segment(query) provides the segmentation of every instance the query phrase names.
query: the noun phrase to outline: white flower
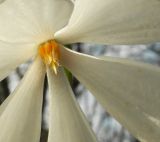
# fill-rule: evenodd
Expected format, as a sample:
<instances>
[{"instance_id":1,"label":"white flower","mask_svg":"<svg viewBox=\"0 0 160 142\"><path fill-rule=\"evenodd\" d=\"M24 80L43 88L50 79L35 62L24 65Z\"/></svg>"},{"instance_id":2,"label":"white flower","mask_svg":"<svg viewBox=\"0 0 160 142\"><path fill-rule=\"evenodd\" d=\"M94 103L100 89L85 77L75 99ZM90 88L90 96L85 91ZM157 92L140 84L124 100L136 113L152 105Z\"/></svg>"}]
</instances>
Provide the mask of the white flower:
<instances>
[{"instance_id":1,"label":"white flower","mask_svg":"<svg viewBox=\"0 0 160 142\"><path fill-rule=\"evenodd\" d=\"M70 70L76 78L88 88L109 113L115 117L120 122L133 134L138 138L144 141L151 142L158 142L160 138L160 114L159 110L160 104L160 69L157 67L125 60L108 57L104 59L93 57L72 51L64 47L63 44L78 42L89 42L107 44L127 44L150 43L160 40L160 1L156 0L78 0L75 3L68 0L7 0L0 5L0 80L4 79L9 73L19 65L34 57L34 62L16 89L6 100L0 107L0 142L39 142L40 136L42 99L42 91L45 72L47 67L47 74L49 82L50 98L50 107L49 130L48 142L95 142L96 139L77 103L72 92L68 82L63 72L63 66Z\"/></svg>"}]
</instances>

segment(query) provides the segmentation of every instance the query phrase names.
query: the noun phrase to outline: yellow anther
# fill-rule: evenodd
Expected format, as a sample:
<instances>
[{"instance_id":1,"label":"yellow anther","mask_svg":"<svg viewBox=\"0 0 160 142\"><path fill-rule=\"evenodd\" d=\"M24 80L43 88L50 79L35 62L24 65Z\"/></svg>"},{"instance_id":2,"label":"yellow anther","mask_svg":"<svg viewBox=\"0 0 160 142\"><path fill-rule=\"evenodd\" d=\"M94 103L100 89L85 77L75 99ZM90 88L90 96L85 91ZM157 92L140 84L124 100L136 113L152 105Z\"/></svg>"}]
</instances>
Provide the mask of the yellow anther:
<instances>
[{"instance_id":1,"label":"yellow anther","mask_svg":"<svg viewBox=\"0 0 160 142\"><path fill-rule=\"evenodd\" d=\"M46 65L47 65L52 68L55 73L56 74L57 74L57 70L60 65L59 64L60 55L59 44L54 40L49 40L49 41L42 43L39 47L39 54L42 59Z\"/></svg>"}]
</instances>

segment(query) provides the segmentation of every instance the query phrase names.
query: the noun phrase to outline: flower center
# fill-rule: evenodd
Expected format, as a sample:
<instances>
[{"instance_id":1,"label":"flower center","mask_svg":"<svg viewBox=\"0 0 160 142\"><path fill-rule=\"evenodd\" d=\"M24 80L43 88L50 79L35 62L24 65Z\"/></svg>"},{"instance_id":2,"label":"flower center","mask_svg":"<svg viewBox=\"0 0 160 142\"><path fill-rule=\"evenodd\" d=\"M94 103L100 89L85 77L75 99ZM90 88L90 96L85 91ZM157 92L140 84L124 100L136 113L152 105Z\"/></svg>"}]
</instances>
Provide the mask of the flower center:
<instances>
[{"instance_id":1,"label":"flower center","mask_svg":"<svg viewBox=\"0 0 160 142\"><path fill-rule=\"evenodd\" d=\"M54 40L49 40L45 42L41 44L40 44L39 48L38 52L39 50L39 54L45 64L50 67L54 70L55 74L57 74L57 70L60 65L59 63L60 55L59 44Z\"/></svg>"}]
</instances>

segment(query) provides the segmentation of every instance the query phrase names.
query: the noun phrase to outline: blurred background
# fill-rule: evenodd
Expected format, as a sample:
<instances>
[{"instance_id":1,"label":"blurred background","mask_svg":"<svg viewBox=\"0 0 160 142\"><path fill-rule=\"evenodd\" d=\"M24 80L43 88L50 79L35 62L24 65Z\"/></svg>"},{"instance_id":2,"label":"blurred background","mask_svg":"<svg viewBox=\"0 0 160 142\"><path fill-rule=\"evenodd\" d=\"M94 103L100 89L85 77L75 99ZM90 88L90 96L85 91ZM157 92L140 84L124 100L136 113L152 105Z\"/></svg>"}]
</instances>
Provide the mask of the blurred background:
<instances>
[{"instance_id":1,"label":"blurred background","mask_svg":"<svg viewBox=\"0 0 160 142\"><path fill-rule=\"evenodd\" d=\"M99 141L100 142L140 142L134 138L128 131L105 111L102 106L101 106L87 89L74 78L71 85L77 99L91 126L96 134ZM153 44L149 45L143 45L125 46L127 45L115 46L98 45L92 44L82 44L78 43L78 44L69 45L73 50L87 54L97 56L108 56L124 58L129 58L134 60L138 60L140 62L145 62L151 64L160 65L160 44L158 43ZM22 65L18 68L8 77L2 81L0 83L0 104L4 101L9 94L13 91L26 71L29 65L30 65L30 61L27 63ZM48 128L48 118L49 114L48 109L48 88L47 79L45 79L44 90L43 114L43 118L41 136L41 142L47 142Z\"/></svg>"}]
</instances>

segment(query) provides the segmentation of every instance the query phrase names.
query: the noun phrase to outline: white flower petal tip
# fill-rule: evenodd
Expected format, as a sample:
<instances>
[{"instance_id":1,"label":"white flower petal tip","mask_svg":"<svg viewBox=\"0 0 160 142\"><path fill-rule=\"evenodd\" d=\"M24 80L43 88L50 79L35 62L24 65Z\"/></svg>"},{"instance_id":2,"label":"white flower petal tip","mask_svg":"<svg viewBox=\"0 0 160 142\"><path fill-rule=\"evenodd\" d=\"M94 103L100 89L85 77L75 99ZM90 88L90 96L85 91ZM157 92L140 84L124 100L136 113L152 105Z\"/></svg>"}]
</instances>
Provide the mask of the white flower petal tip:
<instances>
[{"instance_id":1,"label":"white flower petal tip","mask_svg":"<svg viewBox=\"0 0 160 142\"><path fill-rule=\"evenodd\" d=\"M43 96L42 95L43 91L42 91L45 72L44 67L40 60L41 59L36 59L36 60L31 67L20 84L16 89L9 99L5 100L8 102L4 102L1 107L3 108L0 110L1 114L0 119L0 142L38 142L40 138L41 122L42 100Z\"/></svg>"},{"instance_id":2,"label":"white flower petal tip","mask_svg":"<svg viewBox=\"0 0 160 142\"><path fill-rule=\"evenodd\" d=\"M44 40L52 39L54 35L54 33L63 27L67 24L70 16L73 9L73 4L71 1L67 0L47 0L47 2L43 0L34 0L30 2L27 1L29 0L18 0L14 1L10 0L5 0L5 2L4 3L0 5L0 36L0 40L8 42L17 43L40 43L46 41ZM8 24L8 23L12 23L13 24Z\"/></svg>"},{"instance_id":3,"label":"white flower petal tip","mask_svg":"<svg viewBox=\"0 0 160 142\"><path fill-rule=\"evenodd\" d=\"M76 142L96 142L96 140L95 136L89 126L88 122L87 122L85 117L75 99L72 91L68 81L61 68L59 68L58 73L56 76L52 71L48 69L47 73L49 82L50 96L50 122L48 142Z\"/></svg>"},{"instance_id":4,"label":"white flower petal tip","mask_svg":"<svg viewBox=\"0 0 160 142\"><path fill-rule=\"evenodd\" d=\"M146 2L146 0L107 0L109 1L103 0L100 1L96 0L91 1L89 0L77 0L75 3L74 10L71 17L68 25L63 29L55 34L55 38L59 41L66 44L68 43L81 42L89 42L107 44L141 44L155 42L160 41L160 15L159 17L160 9L160 4L159 0L153 0Z\"/></svg>"},{"instance_id":5,"label":"white flower petal tip","mask_svg":"<svg viewBox=\"0 0 160 142\"><path fill-rule=\"evenodd\" d=\"M160 104L160 86L159 88L160 80L160 68L153 66L141 63L108 57L105 59L100 59L93 57L81 54L62 47L61 50L62 55L61 59L61 63L73 73L79 81L85 85L95 96L100 103L105 107L105 109L127 128L132 134L141 140L143 139L147 142L158 142L160 139L160 110L159 112Z\"/></svg>"}]
</instances>

